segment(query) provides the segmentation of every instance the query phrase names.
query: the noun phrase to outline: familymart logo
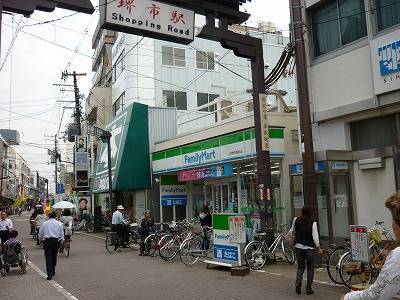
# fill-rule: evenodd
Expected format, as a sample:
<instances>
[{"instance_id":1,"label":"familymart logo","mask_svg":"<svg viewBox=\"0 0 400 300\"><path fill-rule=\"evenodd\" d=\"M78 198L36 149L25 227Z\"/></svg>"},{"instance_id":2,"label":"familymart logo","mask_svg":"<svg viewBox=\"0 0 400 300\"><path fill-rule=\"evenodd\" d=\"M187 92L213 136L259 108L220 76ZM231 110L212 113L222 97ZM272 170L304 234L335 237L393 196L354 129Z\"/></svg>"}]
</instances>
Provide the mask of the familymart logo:
<instances>
[{"instance_id":1,"label":"familymart logo","mask_svg":"<svg viewBox=\"0 0 400 300\"><path fill-rule=\"evenodd\" d=\"M185 164L201 164L205 162L215 160L216 158L216 151L214 150L210 150L212 151L204 150L206 151L199 152L193 153L195 154L186 155L184 156L184 160Z\"/></svg>"}]
</instances>

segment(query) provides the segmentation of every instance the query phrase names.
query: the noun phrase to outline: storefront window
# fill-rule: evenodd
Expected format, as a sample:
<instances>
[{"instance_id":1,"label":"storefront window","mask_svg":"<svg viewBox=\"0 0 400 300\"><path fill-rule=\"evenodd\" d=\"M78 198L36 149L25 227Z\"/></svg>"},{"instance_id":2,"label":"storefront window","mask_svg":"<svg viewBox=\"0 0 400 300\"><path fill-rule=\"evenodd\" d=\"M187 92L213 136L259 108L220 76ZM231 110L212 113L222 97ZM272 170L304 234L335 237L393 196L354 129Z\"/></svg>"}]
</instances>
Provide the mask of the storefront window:
<instances>
[{"instance_id":1,"label":"storefront window","mask_svg":"<svg viewBox=\"0 0 400 300\"><path fill-rule=\"evenodd\" d=\"M162 222L169 222L173 221L173 206L163 206L162 208L163 218Z\"/></svg>"},{"instance_id":2,"label":"storefront window","mask_svg":"<svg viewBox=\"0 0 400 300\"><path fill-rule=\"evenodd\" d=\"M229 212L238 213L238 193L237 182L233 182L229 183Z\"/></svg>"},{"instance_id":3,"label":"storefront window","mask_svg":"<svg viewBox=\"0 0 400 300\"><path fill-rule=\"evenodd\" d=\"M176 206L175 207L175 221L185 220L186 218L186 206L182 205L178 205Z\"/></svg>"}]
</instances>

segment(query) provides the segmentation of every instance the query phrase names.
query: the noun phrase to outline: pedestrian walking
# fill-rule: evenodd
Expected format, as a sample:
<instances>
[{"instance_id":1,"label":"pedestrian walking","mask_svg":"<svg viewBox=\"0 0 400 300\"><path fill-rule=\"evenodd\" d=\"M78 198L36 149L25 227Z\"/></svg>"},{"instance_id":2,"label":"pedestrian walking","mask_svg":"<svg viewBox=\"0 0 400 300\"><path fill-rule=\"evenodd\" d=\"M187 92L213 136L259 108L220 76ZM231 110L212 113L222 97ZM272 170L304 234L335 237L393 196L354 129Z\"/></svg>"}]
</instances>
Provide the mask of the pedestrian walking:
<instances>
[{"instance_id":1,"label":"pedestrian walking","mask_svg":"<svg viewBox=\"0 0 400 300\"><path fill-rule=\"evenodd\" d=\"M53 210L49 215L49 219L42 224L39 231L39 238L44 244L44 253L46 261L47 280L51 280L55 274L55 270L57 262L57 256L58 250L60 246L64 241L64 231L62 223L55 219L56 214Z\"/></svg>"},{"instance_id":2,"label":"pedestrian walking","mask_svg":"<svg viewBox=\"0 0 400 300\"><path fill-rule=\"evenodd\" d=\"M9 236L9 232L13 229L13 224L11 220L7 218L7 216L6 212L2 211L0 217L1 217L0 222L0 233L1 247L2 249L3 245L7 240Z\"/></svg>"},{"instance_id":3,"label":"pedestrian walking","mask_svg":"<svg viewBox=\"0 0 400 300\"><path fill-rule=\"evenodd\" d=\"M314 265L316 253L316 248L318 249L318 253L321 254L322 250L320 246L317 225L314 218L314 209L308 206L304 206L302 209L302 215L299 217L294 219L290 233L294 235L296 259L298 264L295 286L295 292L299 295L301 294L301 290L304 271L307 266L307 277L306 294L310 295L314 293L312 287L314 276Z\"/></svg>"},{"instance_id":4,"label":"pedestrian walking","mask_svg":"<svg viewBox=\"0 0 400 300\"><path fill-rule=\"evenodd\" d=\"M389 254L381 271L374 284L367 289L362 291L356 291L348 293L344 297L345 300L388 300L395 299L400 290L400 247L397 247ZM385 205L390 211L392 215L392 228L396 238L400 243L400 192L398 191L388 199L386 201Z\"/></svg>"}]
</instances>

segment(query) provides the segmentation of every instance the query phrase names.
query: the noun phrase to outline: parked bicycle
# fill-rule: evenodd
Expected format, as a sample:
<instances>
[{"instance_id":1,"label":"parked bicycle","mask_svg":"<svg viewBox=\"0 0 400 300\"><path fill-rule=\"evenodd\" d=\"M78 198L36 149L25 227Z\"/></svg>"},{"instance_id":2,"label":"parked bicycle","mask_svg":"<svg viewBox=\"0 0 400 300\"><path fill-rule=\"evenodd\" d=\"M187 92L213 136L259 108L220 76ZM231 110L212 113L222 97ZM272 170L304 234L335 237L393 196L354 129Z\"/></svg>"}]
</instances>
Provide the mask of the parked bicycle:
<instances>
[{"instance_id":1,"label":"parked bicycle","mask_svg":"<svg viewBox=\"0 0 400 300\"><path fill-rule=\"evenodd\" d=\"M179 251L180 258L183 263L188 266L192 265L197 262L199 258L207 258L209 254L213 249L213 241L212 237L213 233L213 229L209 227L209 229L202 233L201 235L193 233L189 235L189 238L184 241L181 245ZM203 243L206 238L211 243ZM208 248L204 250L204 245L208 244Z\"/></svg>"},{"instance_id":2,"label":"parked bicycle","mask_svg":"<svg viewBox=\"0 0 400 300\"><path fill-rule=\"evenodd\" d=\"M367 266L361 265L364 263L353 260L351 250L342 255L339 262L339 272L341 280L345 286L346 286L350 289L355 285L361 284L362 282L366 283L370 283L373 276L378 276L383 266L388 255L393 248L393 240L391 234L382 225L385 223L377 221L373 229L369 231L369 242L370 260ZM382 238L382 234L386 240L384 247L381 246Z\"/></svg>"},{"instance_id":3,"label":"parked bicycle","mask_svg":"<svg viewBox=\"0 0 400 300\"><path fill-rule=\"evenodd\" d=\"M328 275L332 281L336 284L343 284L343 283L340 277L339 270L339 264L340 260L343 255L351 250L350 246L350 242L349 240L345 240L344 244L339 246L335 247L330 254L327 260L326 266Z\"/></svg>"},{"instance_id":4,"label":"parked bicycle","mask_svg":"<svg viewBox=\"0 0 400 300\"><path fill-rule=\"evenodd\" d=\"M122 245L122 239L116 232L112 231L111 231L106 234L105 246L107 251L112 254L119 251ZM130 229L129 233L128 248L129 248L133 250L138 248L138 241L140 241L140 238L138 232L138 225L135 223L131 223L130 225L129 223Z\"/></svg>"},{"instance_id":5,"label":"parked bicycle","mask_svg":"<svg viewBox=\"0 0 400 300\"><path fill-rule=\"evenodd\" d=\"M162 237L172 232L171 231L170 223L161 223L160 226L161 228L153 233L147 236L144 241L144 254L149 255L147 256L155 257L159 255L160 253L159 248L160 250L160 244L159 244Z\"/></svg>"},{"instance_id":6,"label":"parked bicycle","mask_svg":"<svg viewBox=\"0 0 400 300\"><path fill-rule=\"evenodd\" d=\"M160 257L166 261L170 261L176 257L179 251L181 244L187 240L196 237L200 242L202 239L201 234L194 232L194 228L196 219L194 218L189 222L185 220L177 222L175 226L172 227L172 234L167 234L162 237L159 242L159 247Z\"/></svg>"},{"instance_id":7,"label":"parked bicycle","mask_svg":"<svg viewBox=\"0 0 400 300\"><path fill-rule=\"evenodd\" d=\"M73 231L79 231L83 230L87 232L87 233L91 233L94 232L94 223L93 219L89 216L85 216L79 221L75 221L74 219L73 227Z\"/></svg>"},{"instance_id":8,"label":"parked bicycle","mask_svg":"<svg viewBox=\"0 0 400 300\"><path fill-rule=\"evenodd\" d=\"M286 241L286 225L284 224L274 228L270 228L270 230L277 229L278 234L274 241L270 247L268 247L266 238L267 234L264 232L257 234L259 240L251 241L245 248L245 260L247 264L250 268L254 270L258 270L262 268L265 264L268 258L272 260L275 259L276 253L281 252L286 260L289 264L293 264L295 261L294 249Z\"/></svg>"}]
</instances>

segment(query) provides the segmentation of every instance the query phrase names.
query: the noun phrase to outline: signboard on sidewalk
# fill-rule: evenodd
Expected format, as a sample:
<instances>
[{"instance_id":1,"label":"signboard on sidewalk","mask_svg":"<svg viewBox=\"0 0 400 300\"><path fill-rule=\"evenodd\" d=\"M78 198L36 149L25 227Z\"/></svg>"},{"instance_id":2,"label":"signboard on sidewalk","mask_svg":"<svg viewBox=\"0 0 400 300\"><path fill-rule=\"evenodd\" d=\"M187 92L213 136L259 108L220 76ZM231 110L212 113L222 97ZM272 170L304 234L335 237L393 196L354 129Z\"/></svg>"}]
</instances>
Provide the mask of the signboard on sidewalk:
<instances>
[{"instance_id":1,"label":"signboard on sidewalk","mask_svg":"<svg viewBox=\"0 0 400 300\"><path fill-rule=\"evenodd\" d=\"M214 241L213 262L207 261L207 263L212 263L232 266L232 267L241 265L241 242L244 237L244 243L246 234L245 229L245 224L241 222L245 220L245 216L241 214L233 214L215 213L213 216L213 243Z\"/></svg>"},{"instance_id":2,"label":"signboard on sidewalk","mask_svg":"<svg viewBox=\"0 0 400 300\"><path fill-rule=\"evenodd\" d=\"M160 2L149 0L120 0L116 1L100 0L100 23L102 28L139 35L147 37L185 44L191 43L194 39L194 34L195 16L194 11Z\"/></svg>"},{"instance_id":3,"label":"signboard on sidewalk","mask_svg":"<svg viewBox=\"0 0 400 300\"><path fill-rule=\"evenodd\" d=\"M367 226L357 225L350 225L350 230L351 236L350 234L351 248L352 260L367 263L369 263L370 259L369 254L368 231L368 230Z\"/></svg>"}]
</instances>

